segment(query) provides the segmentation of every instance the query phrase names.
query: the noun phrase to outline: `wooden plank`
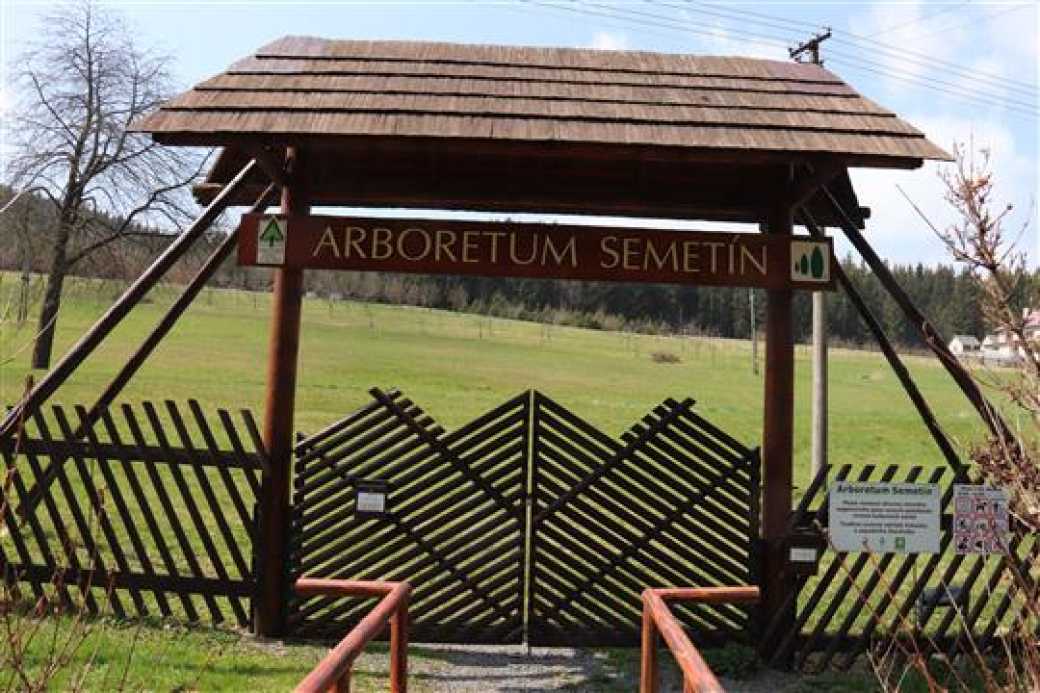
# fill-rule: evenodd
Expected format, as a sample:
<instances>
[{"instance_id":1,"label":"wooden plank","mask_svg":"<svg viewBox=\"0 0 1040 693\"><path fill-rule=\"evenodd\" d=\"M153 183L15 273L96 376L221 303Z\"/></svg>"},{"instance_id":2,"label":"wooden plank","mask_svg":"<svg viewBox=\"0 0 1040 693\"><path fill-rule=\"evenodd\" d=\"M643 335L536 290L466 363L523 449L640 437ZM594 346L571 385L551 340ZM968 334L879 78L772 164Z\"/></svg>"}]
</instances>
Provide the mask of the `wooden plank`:
<instances>
[{"instance_id":1,"label":"wooden plank","mask_svg":"<svg viewBox=\"0 0 1040 693\"><path fill-rule=\"evenodd\" d=\"M209 525L203 518L189 486L179 466L171 464L169 472L180 495L180 506L186 509L194 528L195 536L200 540L214 571L220 580L230 580L229 576L224 566L224 558L216 548L211 535ZM146 418L161 450L172 449L157 410L152 402L144 401L142 405ZM190 565L194 562L193 569L199 577L203 575L200 565L194 554L194 547L184 549ZM223 621L224 617L216 601L210 601L209 606L215 622L219 623Z\"/></svg>"},{"instance_id":2,"label":"wooden plank","mask_svg":"<svg viewBox=\"0 0 1040 693\"><path fill-rule=\"evenodd\" d=\"M376 402L371 402L355 412L313 434L304 437L301 441L297 443L296 450L298 457L303 457L311 450L327 438L336 434L362 420L374 412L382 411L382 407ZM400 397L402 392L395 388L386 393L389 398L396 399Z\"/></svg>"},{"instance_id":3,"label":"wooden plank","mask_svg":"<svg viewBox=\"0 0 1040 693\"><path fill-rule=\"evenodd\" d=\"M240 466L243 470L250 494L250 500L255 500L259 493L259 483L258 473L263 467L265 463L263 448L254 448L259 452L253 453L248 453L243 445L242 440L227 410L219 409L218 417L232 447L236 458L244 463ZM259 435L251 414L248 410L242 410L242 417L251 438L255 435Z\"/></svg>"},{"instance_id":4,"label":"wooden plank","mask_svg":"<svg viewBox=\"0 0 1040 693\"><path fill-rule=\"evenodd\" d=\"M151 591L160 590L167 593L192 594L203 595L210 598L224 596L246 598L251 595L251 586L246 581L217 579L205 577L160 575L112 570L104 572L82 568L57 568L47 565L32 564L28 565L12 564L8 568L30 579L45 582L55 580L63 584L73 584L97 587L108 589L114 588L141 591Z\"/></svg>"},{"instance_id":5,"label":"wooden plank","mask_svg":"<svg viewBox=\"0 0 1040 693\"><path fill-rule=\"evenodd\" d=\"M86 457L96 456L100 459L113 459L121 456L129 462L141 462L146 456L161 464L186 464L190 459L184 451L177 449L170 450L168 456L159 448L148 445L123 449L109 442L99 441L96 446L89 445L78 436L74 439L53 440L48 444L38 438L25 438L20 450L46 456L51 451L66 460L75 456ZM231 451L218 450L212 455L199 460L199 464L206 466L221 466L229 468L252 468L257 466L256 461L250 456L237 455ZM0 439L0 452L14 450L13 441Z\"/></svg>"},{"instance_id":6,"label":"wooden plank","mask_svg":"<svg viewBox=\"0 0 1040 693\"><path fill-rule=\"evenodd\" d=\"M4 544L0 542L0 567L3 571L3 578L11 584L20 577L6 567L12 563L28 564L33 560L23 534L23 524L28 521L33 540L41 549L42 558L46 564L54 566L55 562L51 555L46 537L34 513L30 513L24 520L16 517L10 493L13 489L15 498L20 501L26 493L26 488L21 478L21 473L17 466L19 456L5 452L0 452L4 459L5 466L7 470L4 481L4 494L0 501L0 514L3 518L3 529L13 545L17 559L13 562L4 549ZM31 587L36 600L44 595L41 585L41 581L31 581Z\"/></svg>"},{"instance_id":7,"label":"wooden plank","mask_svg":"<svg viewBox=\"0 0 1040 693\"><path fill-rule=\"evenodd\" d=\"M238 521L241 527L248 528L252 526L251 508L246 505L235 480L226 466L217 465L218 475L223 483L226 497L230 499L238 517ZM188 407L191 412L196 426L203 438L205 449L202 459L211 458L218 453L219 449L212 430L198 401L191 398L188 402ZM240 575L244 576L249 574L248 566L240 570ZM195 469L201 474L200 464Z\"/></svg>"},{"instance_id":8,"label":"wooden plank","mask_svg":"<svg viewBox=\"0 0 1040 693\"><path fill-rule=\"evenodd\" d=\"M139 520L130 510L118 481L110 466L106 464L98 464L110 493L115 503L126 534L134 551L134 556L144 574L156 574L149 552L144 546L138 526ZM92 426L86 426L86 411L81 407L77 407L81 428L87 436L87 441L92 444L99 439L94 429L100 426L107 429L112 423L107 409L100 414L100 419ZM163 591L157 589L153 591L153 596L160 612L163 617L168 617L173 614ZM145 615L149 610L138 602L137 606L140 614ZM123 572L130 572L129 567L121 566ZM125 462L125 458L120 458L120 462Z\"/></svg>"},{"instance_id":9,"label":"wooden plank","mask_svg":"<svg viewBox=\"0 0 1040 693\"><path fill-rule=\"evenodd\" d=\"M17 424L25 415L35 413L50 396L116 327L136 304L151 290L158 281L225 209L231 199L245 183L256 164L251 161L238 173L189 227L184 230L106 312L45 375L6 416L0 424L0 439L9 437Z\"/></svg>"}]
</instances>

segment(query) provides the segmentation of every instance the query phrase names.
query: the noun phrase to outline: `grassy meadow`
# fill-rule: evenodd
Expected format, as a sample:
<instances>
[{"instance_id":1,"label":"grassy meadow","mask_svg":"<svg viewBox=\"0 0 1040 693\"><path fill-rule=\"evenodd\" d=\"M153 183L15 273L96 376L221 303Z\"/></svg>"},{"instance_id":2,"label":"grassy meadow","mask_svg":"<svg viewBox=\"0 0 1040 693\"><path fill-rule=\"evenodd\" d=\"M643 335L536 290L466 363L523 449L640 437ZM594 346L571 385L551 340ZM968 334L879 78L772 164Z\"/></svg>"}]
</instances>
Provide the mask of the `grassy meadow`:
<instances>
[{"instance_id":1,"label":"grassy meadow","mask_svg":"<svg viewBox=\"0 0 1040 693\"><path fill-rule=\"evenodd\" d=\"M664 337L583 330L423 309L306 299L304 311L297 397L297 430L315 432L367 402L369 387L400 388L450 431L523 390L538 389L612 435L618 435L666 397L693 397L701 414L749 446L757 446L761 437L763 364L753 373L751 343L695 337ZM133 644L128 686L167 690L284 690L300 679L320 657L324 648L306 645L258 643L235 632L165 626L155 628L105 621L89 635L76 656L90 671L85 688L104 691L123 677L129 642ZM270 310L268 294L208 289L124 392L126 402L198 399L206 410L249 408L262 421ZM878 353L836 349L831 352L831 462L838 464L941 464L942 459L900 385ZM56 394L54 402L89 405L177 296L178 287L160 286ZM18 276L0 273L0 402L11 404L20 396L28 367L34 320L19 325L13 318ZM971 408L935 360L910 356L908 364L947 432L966 444L981 432ZM57 327L55 360L100 316L123 287L109 281L71 279ZM799 346L796 357L795 483L803 488L809 478L810 358L808 346ZM385 655L377 653L361 660L357 690L385 690ZM51 638L42 638L30 650L30 660L40 666ZM617 659L617 670L639 666L631 655L607 655ZM420 670L440 655L416 650ZM53 620L59 634L74 627L67 621ZM421 691L429 689L420 675L412 688ZM72 680L59 678L55 684L61 688Z\"/></svg>"},{"instance_id":2,"label":"grassy meadow","mask_svg":"<svg viewBox=\"0 0 1040 693\"><path fill-rule=\"evenodd\" d=\"M298 380L296 425L299 431L316 431L366 402L369 387L400 388L451 430L524 389L539 389L611 434L619 434L665 397L693 397L699 412L746 444L756 446L761 437L763 370L760 351L759 374L752 373L751 343L694 337L661 337L550 326L424 309L308 299L305 303ZM250 409L261 420L270 317L269 295L213 289L205 292L123 394L126 401L197 398L206 408ZM879 353L834 349L830 358L830 460L835 463L940 463L940 456L900 385ZM176 287L158 287L52 399L65 404L90 404L175 297ZM9 404L19 397L28 367L33 320L19 326L11 317L16 275L0 275L0 400ZM970 407L934 358L908 357L908 365L945 428L957 441L970 442L980 431ZM104 311L121 287L96 280L73 280L58 321L56 358ZM799 346L796 357L795 434L796 484L803 485L808 475L811 366L808 346ZM679 363L655 362L654 353L677 355Z\"/></svg>"}]
</instances>

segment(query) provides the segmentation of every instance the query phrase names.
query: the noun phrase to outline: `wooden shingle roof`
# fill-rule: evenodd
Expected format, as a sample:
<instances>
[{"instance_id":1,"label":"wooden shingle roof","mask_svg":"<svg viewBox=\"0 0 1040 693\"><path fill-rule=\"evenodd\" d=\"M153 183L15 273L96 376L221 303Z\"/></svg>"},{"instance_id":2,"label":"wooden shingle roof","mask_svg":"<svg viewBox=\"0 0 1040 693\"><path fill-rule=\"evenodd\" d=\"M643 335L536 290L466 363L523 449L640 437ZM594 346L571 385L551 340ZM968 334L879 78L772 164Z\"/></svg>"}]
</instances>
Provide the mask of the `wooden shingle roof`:
<instances>
[{"instance_id":1,"label":"wooden shingle roof","mask_svg":"<svg viewBox=\"0 0 1040 693\"><path fill-rule=\"evenodd\" d=\"M869 164L907 166L907 160L944 159L947 155L894 113L861 96L833 74L817 65L738 58L589 50L399 42L346 41L287 36L174 99L136 126L167 142L224 144L248 137L327 136L368 136L474 138L491 140L639 145L693 149L820 153L850 156Z\"/></svg>"},{"instance_id":2,"label":"wooden shingle roof","mask_svg":"<svg viewBox=\"0 0 1040 693\"><path fill-rule=\"evenodd\" d=\"M856 92L836 76L820 66L740 58L568 49L345 40L285 37L172 100L134 126L164 144L224 147L206 182L195 190L205 203L259 150L278 152L292 145L307 151L313 205L593 214L747 221L760 220L764 206L801 171L839 170L835 192L856 207L845 169L852 166L911 168L948 156L905 121ZM259 173L235 202L250 205L267 182ZM826 209L820 209L819 222L827 224Z\"/></svg>"}]
</instances>

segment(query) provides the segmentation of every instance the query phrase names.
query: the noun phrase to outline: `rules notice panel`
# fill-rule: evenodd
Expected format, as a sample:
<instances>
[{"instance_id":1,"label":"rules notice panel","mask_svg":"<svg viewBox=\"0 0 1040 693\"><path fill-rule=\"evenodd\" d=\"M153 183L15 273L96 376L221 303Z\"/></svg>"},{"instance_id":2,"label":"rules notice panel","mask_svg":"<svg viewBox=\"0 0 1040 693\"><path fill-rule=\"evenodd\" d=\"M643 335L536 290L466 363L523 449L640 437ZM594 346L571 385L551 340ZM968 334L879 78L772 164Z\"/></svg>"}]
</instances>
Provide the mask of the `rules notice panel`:
<instances>
[{"instance_id":1,"label":"rules notice panel","mask_svg":"<svg viewBox=\"0 0 1040 693\"><path fill-rule=\"evenodd\" d=\"M838 481L829 489L829 524L830 540L837 552L901 553L938 553L940 549L940 516L941 490L937 483L869 483Z\"/></svg>"},{"instance_id":2,"label":"rules notice panel","mask_svg":"<svg viewBox=\"0 0 1040 693\"><path fill-rule=\"evenodd\" d=\"M833 290L833 249L829 239L811 239L767 234L641 229L502 222L475 222L318 216L248 215L243 216L239 230L239 261L240 265L496 277L546 278L756 287L775 289Z\"/></svg>"}]
</instances>

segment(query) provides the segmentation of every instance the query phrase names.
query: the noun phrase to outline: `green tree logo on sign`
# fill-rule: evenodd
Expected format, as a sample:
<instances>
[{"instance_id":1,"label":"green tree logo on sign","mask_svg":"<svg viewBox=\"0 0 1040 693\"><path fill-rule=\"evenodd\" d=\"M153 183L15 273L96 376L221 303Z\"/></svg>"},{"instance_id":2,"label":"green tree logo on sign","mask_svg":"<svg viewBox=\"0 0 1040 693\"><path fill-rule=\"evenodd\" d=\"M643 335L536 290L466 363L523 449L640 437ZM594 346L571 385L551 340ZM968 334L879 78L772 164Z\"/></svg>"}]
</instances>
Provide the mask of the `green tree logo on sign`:
<instances>
[{"instance_id":1,"label":"green tree logo on sign","mask_svg":"<svg viewBox=\"0 0 1040 693\"><path fill-rule=\"evenodd\" d=\"M792 267L791 276L792 280L815 282L828 282L830 278L830 259L828 246L824 243L805 241L791 241L791 253Z\"/></svg>"},{"instance_id":2,"label":"green tree logo on sign","mask_svg":"<svg viewBox=\"0 0 1040 693\"><path fill-rule=\"evenodd\" d=\"M259 237L260 242L271 247L275 245L284 243L285 237L279 224L277 219L271 218L266 225Z\"/></svg>"},{"instance_id":3,"label":"green tree logo on sign","mask_svg":"<svg viewBox=\"0 0 1040 693\"><path fill-rule=\"evenodd\" d=\"M260 219L257 224L257 264L264 265L279 265L284 264L285 256L285 248L287 237L287 220L276 217L270 217L266 219Z\"/></svg>"}]
</instances>

